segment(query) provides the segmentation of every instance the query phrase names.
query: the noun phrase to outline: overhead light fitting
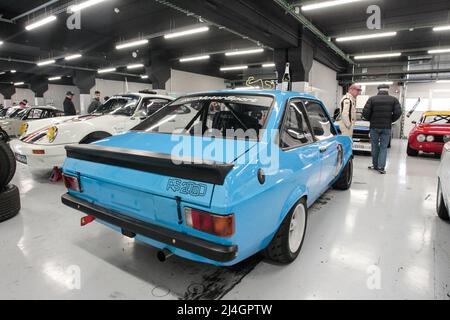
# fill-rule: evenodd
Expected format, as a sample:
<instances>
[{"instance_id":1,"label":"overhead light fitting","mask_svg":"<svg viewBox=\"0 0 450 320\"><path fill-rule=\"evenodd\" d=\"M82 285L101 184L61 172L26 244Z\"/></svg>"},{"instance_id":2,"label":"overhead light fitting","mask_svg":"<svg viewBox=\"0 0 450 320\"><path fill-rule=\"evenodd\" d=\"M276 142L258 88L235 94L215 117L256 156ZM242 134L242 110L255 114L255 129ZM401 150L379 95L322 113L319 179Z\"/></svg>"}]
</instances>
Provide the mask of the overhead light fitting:
<instances>
[{"instance_id":1,"label":"overhead light fitting","mask_svg":"<svg viewBox=\"0 0 450 320\"><path fill-rule=\"evenodd\" d=\"M75 55L71 55L64 58L67 61L69 61L77 59L82 57L82 55L80 54L73 54Z\"/></svg>"},{"instance_id":2,"label":"overhead light fitting","mask_svg":"<svg viewBox=\"0 0 450 320\"><path fill-rule=\"evenodd\" d=\"M392 37L397 35L397 32L388 32L384 33L380 33L363 35L344 37L340 37L335 40L338 42L343 42L354 41L371 39L387 37Z\"/></svg>"},{"instance_id":3,"label":"overhead light fitting","mask_svg":"<svg viewBox=\"0 0 450 320\"><path fill-rule=\"evenodd\" d=\"M403 54L401 53L388 53L386 54L379 54L367 55L355 56L354 59L357 60L366 60L382 58L400 57Z\"/></svg>"},{"instance_id":4,"label":"overhead light fitting","mask_svg":"<svg viewBox=\"0 0 450 320\"><path fill-rule=\"evenodd\" d=\"M147 75L141 75L141 79L147 79L150 77Z\"/></svg>"},{"instance_id":5,"label":"overhead light fitting","mask_svg":"<svg viewBox=\"0 0 450 320\"><path fill-rule=\"evenodd\" d=\"M276 66L276 64L274 63L266 63L268 64L263 64L262 67L265 68L271 68Z\"/></svg>"},{"instance_id":6,"label":"overhead light fitting","mask_svg":"<svg viewBox=\"0 0 450 320\"><path fill-rule=\"evenodd\" d=\"M21 86L25 84L24 82L18 82L13 84L15 85L13 86Z\"/></svg>"},{"instance_id":7,"label":"overhead light fitting","mask_svg":"<svg viewBox=\"0 0 450 320\"><path fill-rule=\"evenodd\" d=\"M128 48L133 47L141 46L145 45L149 43L149 41L148 39L145 39L141 40L133 41L116 45L116 49L119 50Z\"/></svg>"},{"instance_id":8,"label":"overhead light fitting","mask_svg":"<svg viewBox=\"0 0 450 320\"><path fill-rule=\"evenodd\" d=\"M356 85L365 86L369 86L386 85L392 85L395 83L391 81L381 81L379 82L362 82L356 83Z\"/></svg>"},{"instance_id":9,"label":"overhead light fitting","mask_svg":"<svg viewBox=\"0 0 450 320\"><path fill-rule=\"evenodd\" d=\"M234 51L225 53L226 56L235 56L242 55L255 54L264 52L264 49L260 48L256 49L246 50L237 51Z\"/></svg>"},{"instance_id":10,"label":"overhead light fitting","mask_svg":"<svg viewBox=\"0 0 450 320\"><path fill-rule=\"evenodd\" d=\"M4 44L4 42L2 41L0 41L0 46Z\"/></svg>"},{"instance_id":11,"label":"overhead light fitting","mask_svg":"<svg viewBox=\"0 0 450 320\"><path fill-rule=\"evenodd\" d=\"M446 48L448 49L442 49L430 50L429 49L428 54L435 54L450 53L450 48Z\"/></svg>"},{"instance_id":12,"label":"overhead light fitting","mask_svg":"<svg viewBox=\"0 0 450 320\"><path fill-rule=\"evenodd\" d=\"M57 19L56 16L52 15L40 20L30 24L25 27L27 31L30 31L35 29L52 22L56 20Z\"/></svg>"},{"instance_id":13,"label":"overhead light fitting","mask_svg":"<svg viewBox=\"0 0 450 320\"><path fill-rule=\"evenodd\" d=\"M135 69L144 68L144 64L133 64L135 65L131 65L127 66L127 69L130 70Z\"/></svg>"},{"instance_id":14,"label":"overhead light fitting","mask_svg":"<svg viewBox=\"0 0 450 320\"><path fill-rule=\"evenodd\" d=\"M209 31L209 27L202 27L198 28L192 29L189 30L171 33L164 36L165 39L171 39L186 36Z\"/></svg>"},{"instance_id":15,"label":"overhead light fitting","mask_svg":"<svg viewBox=\"0 0 450 320\"><path fill-rule=\"evenodd\" d=\"M181 63L197 61L207 60L210 59L210 55L202 55L204 56L200 56L192 57L182 58L179 60Z\"/></svg>"},{"instance_id":16,"label":"overhead light fitting","mask_svg":"<svg viewBox=\"0 0 450 320\"><path fill-rule=\"evenodd\" d=\"M434 26L433 31L437 32L446 31L450 31L450 25L446 25L448 26L443 26L435 27Z\"/></svg>"},{"instance_id":17,"label":"overhead light fitting","mask_svg":"<svg viewBox=\"0 0 450 320\"><path fill-rule=\"evenodd\" d=\"M37 63L37 66L44 66L52 64L54 64L56 61L53 59L49 60L42 61Z\"/></svg>"},{"instance_id":18,"label":"overhead light fitting","mask_svg":"<svg viewBox=\"0 0 450 320\"><path fill-rule=\"evenodd\" d=\"M226 71L243 70L248 69L248 66L235 66L231 67L224 67L220 68L220 71Z\"/></svg>"},{"instance_id":19,"label":"overhead light fitting","mask_svg":"<svg viewBox=\"0 0 450 320\"><path fill-rule=\"evenodd\" d=\"M50 81L62 80L60 79L63 77L60 76L56 76L58 77L51 77L47 79Z\"/></svg>"},{"instance_id":20,"label":"overhead light fitting","mask_svg":"<svg viewBox=\"0 0 450 320\"><path fill-rule=\"evenodd\" d=\"M90 7L103 2L107 1L109 0L89 0L79 4L71 6L69 9L71 12L77 12L89 7Z\"/></svg>"},{"instance_id":21,"label":"overhead light fitting","mask_svg":"<svg viewBox=\"0 0 450 320\"><path fill-rule=\"evenodd\" d=\"M115 72L116 70L116 68L107 68L105 69L100 69L98 70L98 74L108 73L111 72Z\"/></svg>"},{"instance_id":22,"label":"overhead light fitting","mask_svg":"<svg viewBox=\"0 0 450 320\"><path fill-rule=\"evenodd\" d=\"M13 74L14 74L18 71L14 70L9 71Z\"/></svg>"},{"instance_id":23,"label":"overhead light fitting","mask_svg":"<svg viewBox=\"0 0 450 320\"><path fill-rule=\"evenodd\" d=\"M304 5L301 7L303 12L304 11L309 11L326 8L342 5L344 5L357 2L368 1L366 0L333 0L331 1L325 1L317 3Z\"/></svg>"}]
</instances>

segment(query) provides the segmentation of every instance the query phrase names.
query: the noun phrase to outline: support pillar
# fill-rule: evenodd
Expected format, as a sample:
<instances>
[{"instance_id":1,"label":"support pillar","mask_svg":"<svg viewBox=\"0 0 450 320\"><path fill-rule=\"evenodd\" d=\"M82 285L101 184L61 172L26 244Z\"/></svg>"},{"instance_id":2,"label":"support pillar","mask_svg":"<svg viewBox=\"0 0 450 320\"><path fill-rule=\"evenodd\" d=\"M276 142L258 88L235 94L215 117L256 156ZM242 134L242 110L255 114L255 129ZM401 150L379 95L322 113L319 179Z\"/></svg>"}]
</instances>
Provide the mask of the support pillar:
<instances>
[{"instance_id":1,"label":"support pillar","mask_svg":"<svg viewBox=\"0 0 450 320\"><path fill-rule=\"evenodd\" d=\"M35 98L34 105L37 106L45 106L44 93L48 91L48 80L45 78L41 76L36 76L30 79L30 88L35 94Z\"/></svg>"},{"instance_id":2,"label":"support pillar","mask_svg":"<svg viewBox=\"0 0 450 320\"><path fill-rule=\"evenodd\" d=\"M74 78L74 83L80 91L80 103L79 110L81 115L87 114L88 108L92 100L91 96L90 91L95 85L96 73L88 71L82 71L76 70Z\"/></svg>"},{"instance_id":3,"label":"support pillar","mask_svg":"<svg viewBox=\"0 0 450 320\"><path fill-rule=\"evenodd\" d=\"M171 75L171 65L170 65L167 53L163 51L151 51L150 62L150 67L146 68L146 71L153 85L153 89L158 90L166 90L171 88L166 88L166 82L170 79Z\"/></svg>"},{"instance_id":4,"label":"support pillar","mask_svg":"<svg viewBox=\"0 0 450 320\"><path fill-rule=\"evenodd\" d=\"M0 92L4 97L4 106L7 107L7 108L12 106L12 96L15 94L16 90L13 84L1 84L0 82Z\"/></svg>"}]
</instances>

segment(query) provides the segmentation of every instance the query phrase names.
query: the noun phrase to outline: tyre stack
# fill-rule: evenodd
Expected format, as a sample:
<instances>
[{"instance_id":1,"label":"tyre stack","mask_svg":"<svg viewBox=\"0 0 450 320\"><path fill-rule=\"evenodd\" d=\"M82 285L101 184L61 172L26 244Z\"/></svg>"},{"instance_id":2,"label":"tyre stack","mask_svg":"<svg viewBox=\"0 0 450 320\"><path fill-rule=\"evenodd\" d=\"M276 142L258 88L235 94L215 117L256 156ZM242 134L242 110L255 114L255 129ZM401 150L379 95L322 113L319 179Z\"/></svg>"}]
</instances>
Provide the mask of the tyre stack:
<instances>
[{"instance_id":1,"label":"tyre stack","mask_svg":"<svg viewBox=\"0 0 450 320\"><path fill-rule=\"evenodd\" d=\"M13 177L15 173L16 169L16 163L14 155L9 146L5 141L0 140L0 222L7 220L15 216L19 213L21 207L20 200L20 194L18 189L16 185L9 184Z\"/></svg>"}]
</instances>

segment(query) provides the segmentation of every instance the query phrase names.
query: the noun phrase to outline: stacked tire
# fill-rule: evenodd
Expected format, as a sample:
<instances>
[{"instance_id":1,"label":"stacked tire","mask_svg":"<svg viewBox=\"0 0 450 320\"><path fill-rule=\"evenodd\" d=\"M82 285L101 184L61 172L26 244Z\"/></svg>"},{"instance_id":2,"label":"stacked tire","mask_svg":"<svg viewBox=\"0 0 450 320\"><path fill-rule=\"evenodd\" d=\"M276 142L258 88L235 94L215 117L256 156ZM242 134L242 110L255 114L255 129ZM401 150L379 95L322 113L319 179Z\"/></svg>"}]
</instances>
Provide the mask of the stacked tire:
<instances>
[{"instance_id":1,"label":"stacked tire","mask_svg":"<svg viewBox=\"0 0 450 320\"><path fill-rule=\"evenodd\" d=\"M13 177L15 173L16 169L16 162L13 153L7 143L1 140L0 141L0 222L7 220L15 216L19 213L21 207L20 200L20 194L18 189L16 185L9 184Z\"/></svg>"}]
</instances>

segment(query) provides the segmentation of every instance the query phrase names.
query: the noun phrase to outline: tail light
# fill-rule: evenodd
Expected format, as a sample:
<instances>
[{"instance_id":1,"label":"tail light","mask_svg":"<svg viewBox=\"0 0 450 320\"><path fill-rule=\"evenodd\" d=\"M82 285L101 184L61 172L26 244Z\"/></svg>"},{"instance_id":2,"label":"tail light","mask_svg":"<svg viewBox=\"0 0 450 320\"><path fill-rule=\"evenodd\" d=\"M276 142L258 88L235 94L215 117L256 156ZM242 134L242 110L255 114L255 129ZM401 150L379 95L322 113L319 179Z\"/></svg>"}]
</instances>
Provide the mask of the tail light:
<instances>
[{"instance_id":1,"label":"tail light","mask_svg":"<svg viewBox=\"0 0 450 320\"><path fill-rule=\"evenodd\" d=\"M221 237L231 237L235 232L235 226L234 215L228 215L224 216L218 215L213 214L199 210L190 208L185 208L184 210L186 223L189 227L203 232Z\"/></svg>"},{"instance_id":2,"label":"tail light","mask_svg":"<svg viewBox=\"0 0 450 320\"><path fill-rule=\"evenodd\" d=\"M79 182L79 178L80 177L63 174L63 180L66 187L68 189L78 192L82 192L81 189L80 180Z\"/></svg>"},{"instance_id":3,"label":"tail light","mask_svg":"<svg viewBox=\"0 0 450 320\"><path fill-rule=\"evenodd\" d=\"M81 225L82 227L87 225L93 222L96 218L93 216L88 215L88 216L81 218Z\"/></svg>"}]
</instances>

